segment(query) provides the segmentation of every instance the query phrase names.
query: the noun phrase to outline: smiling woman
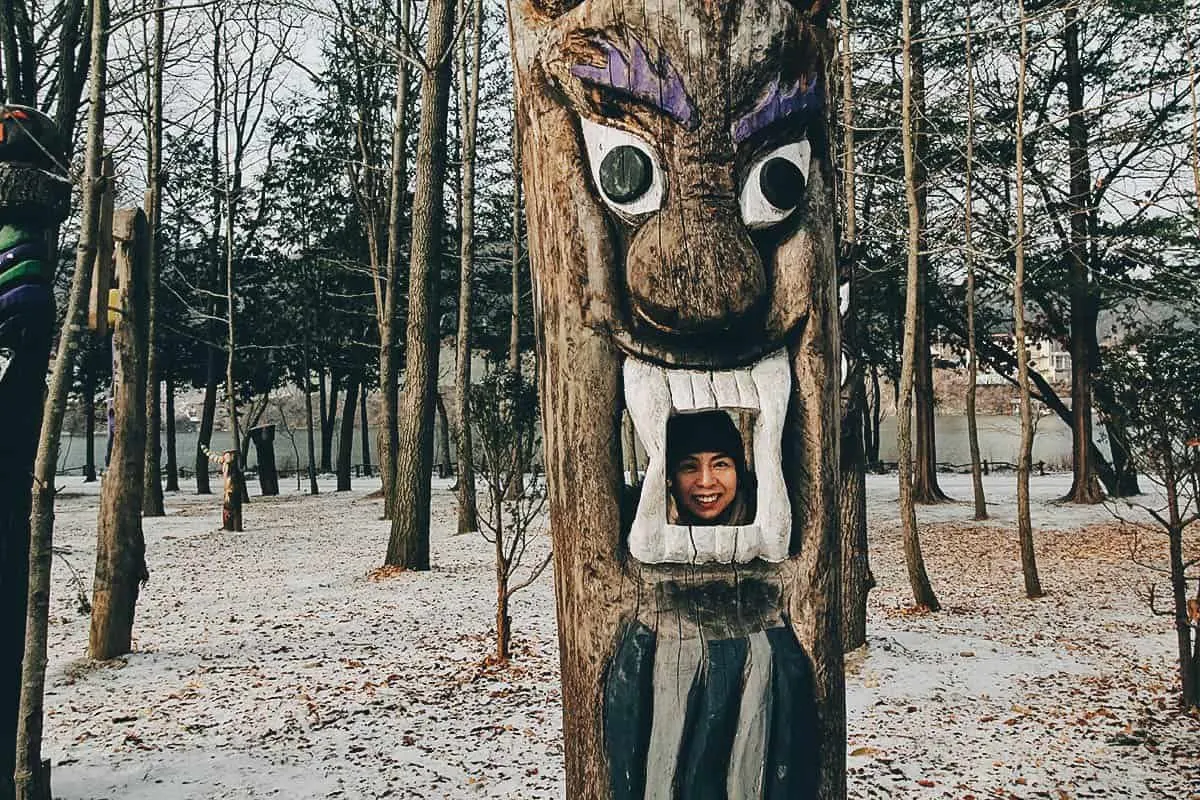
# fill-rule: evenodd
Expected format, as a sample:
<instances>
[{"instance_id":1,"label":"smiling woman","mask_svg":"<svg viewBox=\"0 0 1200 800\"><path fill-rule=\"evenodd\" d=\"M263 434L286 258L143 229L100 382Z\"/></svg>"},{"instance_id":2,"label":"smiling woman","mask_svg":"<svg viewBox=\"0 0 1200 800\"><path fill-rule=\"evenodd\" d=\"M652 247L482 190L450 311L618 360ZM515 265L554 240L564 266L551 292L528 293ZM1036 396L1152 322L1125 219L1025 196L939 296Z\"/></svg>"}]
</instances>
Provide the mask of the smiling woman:
<instances>
[{"instance_id":1,"label":"smiling woman","mask_svg":"<svg viewBox=\"0 0 1200 800\"><path fill-rule=\"evenodd\" d=\"M679 525L741 525L753 523L754 515L753 476L747 468L744 444L740 433L727 412L719 410L671 417L667 427L667 461L670 466L668 519Z\"/></svg>"}]
</instances>

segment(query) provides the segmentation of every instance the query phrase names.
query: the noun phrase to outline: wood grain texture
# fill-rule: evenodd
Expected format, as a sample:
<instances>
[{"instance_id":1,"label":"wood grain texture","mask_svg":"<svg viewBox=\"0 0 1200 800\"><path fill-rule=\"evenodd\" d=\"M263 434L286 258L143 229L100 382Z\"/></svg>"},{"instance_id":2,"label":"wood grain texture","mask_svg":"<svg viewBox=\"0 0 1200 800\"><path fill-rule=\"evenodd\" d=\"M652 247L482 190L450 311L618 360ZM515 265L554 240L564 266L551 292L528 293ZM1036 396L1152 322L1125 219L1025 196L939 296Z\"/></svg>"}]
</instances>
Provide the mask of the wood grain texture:
<instances>
[{"instance_id":1,"label":"wood grain texture","mask_svg":"<svg viewBox=\"0 0 1200 800\"><path fill-rule=\"evenodd\" d=\"M733 138L738 118L770 105L771 85L824 86L823 33L812 29L807 9L778 0L731 3L599 0L572 8L514 0L509 4L529 233L562 672L567 796L573 798L732 796L729 786L758 785L761 797L832 800L845 796L845 707L840 638L839 439L839 339L831 167L824 114L789 119L739 143ZM627 353L669 367L716 371L744 367L784 347L791 383L781 445L782 467L790 508L790 541L781 564L644 565L630 555L626 539L634 511L625 497L621 453L622 369ZM743 759L701 788L676 785L683 746L649 744L644 792L637 793L637 762L606 750L604 706L627 700L630 712L639 715L647 658L653 663L652 728L679 722L681 741L704 729L733 739L718 749L760 760L756 770ZM666 184L661 207L634 219L617 213L594 185L580 119L627 130L654 148ZM765 233L748 234L737 200L748 165L776 144L806 136L813 155L803 202L784 223ZM601 64L608 46L630 53L643 46L660 77L675 71L695 111L694 119L648 107L637 91L611 92L583 82L571 68ZM630 625L639 625L658 643L649 654L630 659ZM681 666L680 653L698 646L695 667ZM770 659L769 677L749 667L755 657ZM730 399L736 386L726 382L707 391ZM742 669L730 666L729 653L741 653ZM743 715L746 692L759 692ZM758 741L742 731L762 730Z\"/></svg>"},{"instance_id":2,"label":"wood grain texture","mask_svg":"<svg viewBox=\"0 0 1200 800\"><path fill-rule=\"evenodd\" d=\"M113 232L120 308L113 331L114 372L113 385L116 430L109 467L103 478L88 655L101 661L130 652L135 608L141 583L148 577L141 517L146 435L146 409L145 402L148 299L146 277L149 241L147 220L141 209L122 209L114 215Z\"/></svg>"}]
</instances>

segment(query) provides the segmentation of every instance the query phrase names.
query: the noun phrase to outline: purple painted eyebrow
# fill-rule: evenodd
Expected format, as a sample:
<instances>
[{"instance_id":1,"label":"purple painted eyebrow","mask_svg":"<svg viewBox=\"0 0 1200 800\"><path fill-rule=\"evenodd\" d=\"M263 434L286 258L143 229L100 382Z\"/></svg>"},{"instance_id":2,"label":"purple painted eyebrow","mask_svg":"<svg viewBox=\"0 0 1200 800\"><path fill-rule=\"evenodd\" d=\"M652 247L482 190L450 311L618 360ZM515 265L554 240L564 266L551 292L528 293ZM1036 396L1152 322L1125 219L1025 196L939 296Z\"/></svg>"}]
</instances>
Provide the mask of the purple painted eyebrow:
<instances>
[{"instance_id":1,"label":"purple painted eyebrow","mask_svg":"<svg viewBox=\"0 0 1200 800\"><path fill-rule=\"evenodd\" d=\"M768 86L762 97L752 110L734 122L732 134L735 143L740 144L756 133L776 122L796 114L819 109L823 103L823 94L819 89L819 79L815 76L799 79L789 87L780 87L780 77L776 76Z\"/></svg>"},{"instance_id":2,"label":"purple painted eyebrow","mask_svg":"<svg viewBox=\"0 0 1200 800\"><path fill-rule=\"evenodd\" d=\"M591 41L605 57L605 66L582 63L571 67L571 73L587 83L612 89L617 92L647 103L660 110L689 130L694 130L699 124L697 109L685 89L681 75L663 52L656 61L652 59L644 46L637 38L630 36L628 49L602 37L593 37Z\"/></svg>"}]
</instances>

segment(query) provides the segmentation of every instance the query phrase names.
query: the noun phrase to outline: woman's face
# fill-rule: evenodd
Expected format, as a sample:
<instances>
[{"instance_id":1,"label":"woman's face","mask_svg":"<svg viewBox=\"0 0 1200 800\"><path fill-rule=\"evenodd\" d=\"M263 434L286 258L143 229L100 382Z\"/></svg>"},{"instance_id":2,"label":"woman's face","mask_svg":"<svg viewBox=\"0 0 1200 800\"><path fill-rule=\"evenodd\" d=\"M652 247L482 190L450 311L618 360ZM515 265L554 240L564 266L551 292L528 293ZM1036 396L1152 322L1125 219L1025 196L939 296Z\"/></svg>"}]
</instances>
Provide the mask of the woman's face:
<instances>
[{"instance_id":1,"label":"woman's face","mask_svg":"<svg viewBox=\"0 0 1200 800\"><path fill-rule=\"evenodd\" d=\"M735 462L729 455L719 452L701 452L687 455L678 462L672 476L672 486L676 502L692 516L706 522L714 521L722 515L734 500L737 492L737 471Z\"/></svg>"}]
</instances>

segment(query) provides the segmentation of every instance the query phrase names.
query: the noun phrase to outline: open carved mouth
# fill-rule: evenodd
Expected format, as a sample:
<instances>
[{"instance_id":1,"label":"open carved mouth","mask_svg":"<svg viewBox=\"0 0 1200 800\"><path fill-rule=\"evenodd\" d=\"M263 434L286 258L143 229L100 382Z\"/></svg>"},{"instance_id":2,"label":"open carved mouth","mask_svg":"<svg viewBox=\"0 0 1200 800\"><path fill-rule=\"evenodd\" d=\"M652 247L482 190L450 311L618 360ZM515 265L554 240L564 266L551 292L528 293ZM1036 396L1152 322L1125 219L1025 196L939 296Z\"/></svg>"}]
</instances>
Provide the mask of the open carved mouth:
<instances>
[{"instance_id":1,"label":"open carved mouth","mask_svg":"<svg viewBox=\"0 0 1200 800\"><path fill-rule=\"evenodd\" d=\"M628 548L634 559L649 564L747 563L757 558L776 563L787 559L791 530L791 511L781 465L782 432L791 388L791 370L786 350L778 350L750 366L733 370L705 371L666 368L627 355L624 364L624 389L627 408L649 459L637 511L628 538ZM754 521L738 525L672 525L667 515L667 422L671 415L693 413L712 409L749 413L754 418L750 444L757 481Z\"/></svg>"}]
</instances>

